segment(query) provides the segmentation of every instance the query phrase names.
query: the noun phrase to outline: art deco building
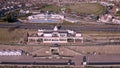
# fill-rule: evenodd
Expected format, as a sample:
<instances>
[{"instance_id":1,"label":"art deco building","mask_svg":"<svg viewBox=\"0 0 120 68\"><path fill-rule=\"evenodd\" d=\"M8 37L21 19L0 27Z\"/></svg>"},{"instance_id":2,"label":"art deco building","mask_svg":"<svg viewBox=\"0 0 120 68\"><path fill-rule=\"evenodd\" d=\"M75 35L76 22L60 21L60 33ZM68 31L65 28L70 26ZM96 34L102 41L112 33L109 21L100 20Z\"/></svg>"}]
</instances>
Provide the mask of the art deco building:
<instances>
[{"instance_id":1,"label":"art deco building","mask_svg":"<svg viewBox=\"0 0 120 68\"><path fill-rule=\"evenodd\" d=\"M21 56L23 53L23 51L19 50L0 50L0 56Z\"/></svg>"},{"instance_id":2,"label":"art deco building","mask_svg":"<svg viewBox=\"0 0 120 68\"><path fill-rule=\"evenodd\" d=\"M59 30L56 25L53 30L41 30L39 29L37 34L32 34L28 36L28 43L83 43L83 38L81 33L77 33L71 30Z\"/></svg>"}]
</instances>

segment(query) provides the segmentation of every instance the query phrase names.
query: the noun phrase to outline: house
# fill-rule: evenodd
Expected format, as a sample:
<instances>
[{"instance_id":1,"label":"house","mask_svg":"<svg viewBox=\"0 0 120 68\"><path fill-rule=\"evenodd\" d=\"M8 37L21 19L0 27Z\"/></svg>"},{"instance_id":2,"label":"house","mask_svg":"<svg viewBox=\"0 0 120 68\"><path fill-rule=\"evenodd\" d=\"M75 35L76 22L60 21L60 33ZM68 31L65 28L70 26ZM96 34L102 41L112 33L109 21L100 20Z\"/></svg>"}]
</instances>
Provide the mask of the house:
<instances>
[{"instance_id":1,"label":"house","mask_svg":"<svg viewBox=\"0 0 120 68\"><path fill-rule=\"evenodd\" d=\"M114 19L116 18L112 19L112 23L115 24L120 24L120 19Z\"/></svg>"},{"instance_id":2,"label":"house","mask_svg":"<svg viewBox=\"0 0 120 68\"><path fill-rule=\"evenodd\" d=\"M106 15L102 15L97 22L101 22L106 23L111 22L112 18L113 17L109 14L104 14Z\"/></svg>"}]
</instances>

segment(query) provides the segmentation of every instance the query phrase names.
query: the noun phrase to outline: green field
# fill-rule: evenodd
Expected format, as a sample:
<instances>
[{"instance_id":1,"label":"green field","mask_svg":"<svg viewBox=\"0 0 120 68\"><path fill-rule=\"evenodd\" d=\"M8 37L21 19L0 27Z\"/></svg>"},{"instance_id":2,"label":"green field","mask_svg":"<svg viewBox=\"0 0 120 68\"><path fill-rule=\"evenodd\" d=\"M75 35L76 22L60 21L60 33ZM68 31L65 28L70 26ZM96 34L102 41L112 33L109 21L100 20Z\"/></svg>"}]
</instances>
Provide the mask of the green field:
<instances>
[{"instance_id":1,"label":"green field","mask_svg":"<svg viewBox=\"0 0 120 68\"><path fill-rule=\"evenodd\" d=\"M23 38L26 32L26 30L20 29L14 29L16 30L9 28L0 28L0 43L18 43L19 42L21 38Z\"/></svg>"},{"instance_id":2,"label":"green field","mask_svg":"<svg viewBox=\"0 0 120 68\"><path fill-rule=\"evenodd\" d=\"M65 7L70 11L79 13L90 14L100 14L104 11L104 7L101 5L97 3L79 3L81 4L70 5Z\"/></svg>"},{"instance_id":3,"label":"green field","mask_svg":"<svg viewBox=\"0 0 120 68\"><path fill-rule=\"evenodd\" d=\"M40 9L40 10L47 11L52 11L58 13L61 9L61 7L54 5L45 5L45 6Z\"/></svg>"}]
</instances>

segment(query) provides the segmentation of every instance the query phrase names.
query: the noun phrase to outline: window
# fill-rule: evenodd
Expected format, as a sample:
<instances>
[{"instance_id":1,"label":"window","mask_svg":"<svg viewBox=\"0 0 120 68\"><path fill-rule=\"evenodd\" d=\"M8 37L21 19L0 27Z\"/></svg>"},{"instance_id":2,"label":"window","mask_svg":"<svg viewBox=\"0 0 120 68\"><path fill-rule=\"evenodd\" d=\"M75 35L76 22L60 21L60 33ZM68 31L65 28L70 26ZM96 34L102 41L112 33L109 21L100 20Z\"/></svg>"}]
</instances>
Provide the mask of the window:
<instances>
[{"instance_id":1,"label":"window","mask_svg":"<svg viewBox=\"0 0 120 68\"><path fill-rule=\"evenodd\" d=\"M75 42L81 42L83 40L79 39L75 39Z\"/></svg>"},{"instance_id":2,"label":"window","mask_svg":"<svg viewBox=\"0 0 120 68\"><path fill-rule=\"evenodd\" d=\"M70 42L74 42L74 39L70 38L68 38L67 41Z\"/></svg>"},{"instance_id":3,"label":"window","mask_svg":"<svg viewBox=\"0 0 120 68\"><path fill-rule=\"evenodd\" d=\"M35 42L35 39L29 39L29 42Z\"/></svg>"},{"instance_id":4,"label":"window","mask_svg":"<svg viewBox=\"0 0 120 68\"><path fill-rule=\"evenodd\" d=\"M58 34L53 34L53 37L58 37Z\"/></svg>"},{"instance_id":5,"label":"window","mask_svg":"<svg viewBox=\"0 0 120 68\"><path fill-rule=\"evenodd\" d=\"M60 41L57 39L52 39L52 41Z\"/></svg>"},{"instance_id":6,"label":"window","mask_svg":"<svg viewBox=\"0 0 120 68\"><path fill-rule=\"evenodd\" d=\"M51 39L44 39L44 41L51 41Z\"/></svg>"},{"instance_id":7,"label":"window","mask_svg":"<svg viewBox=\"0 0 120 68\"><path fill-rule=\"evenodd\" d=\"M38 39L37 42L43 42L43 39Z\"/></svg>"},{"instance_id":8,"label":"window","mask_svg":"<svg viewBox=\"0 0 120 68\"><path fill-rule=\"evenodd\" d=\"M61 37L66 37L66 34L60 34Z\"/></svg>"},{"instance_id":9,"label":"window","mask_svg":"<svg viewBox=\"0 0 120 68\"><path fill-rule=\"evenodd\" d=\"M66 41L66 39L60 39L60 41Z\"/></svg>"}]
</instances>

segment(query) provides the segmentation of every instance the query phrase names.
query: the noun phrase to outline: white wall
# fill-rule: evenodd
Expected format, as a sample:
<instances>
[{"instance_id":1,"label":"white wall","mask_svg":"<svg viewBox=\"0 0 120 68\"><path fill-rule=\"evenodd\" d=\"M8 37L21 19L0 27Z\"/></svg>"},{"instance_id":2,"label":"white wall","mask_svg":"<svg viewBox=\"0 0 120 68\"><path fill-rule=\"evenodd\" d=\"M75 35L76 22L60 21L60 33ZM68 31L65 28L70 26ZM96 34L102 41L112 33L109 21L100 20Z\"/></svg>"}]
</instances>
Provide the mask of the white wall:
<instances>
[{"instance_id":1,"label":"white wall","mask_svg":"<svg viewBox=\"0 0 120 68\"><path fill-rule=\"evenodd\" d=\"M43 38L46 39L52 39L47 41L45 40L44 39L43 43L67 43L67 37L66 39L65 38ZM64 39L66 40L63 40L65 41L60 41L60 39Z\"/></svg>"},{"instance_id":2,"label":"white wall","mask_svg":"<svg viewBox=\"0 0 120 68\"><path fill-rule=\"evenodd\" d=\"M18 56L22 55L22 51L0 51L0 56Z\"/></svg>"}]
</instances>

